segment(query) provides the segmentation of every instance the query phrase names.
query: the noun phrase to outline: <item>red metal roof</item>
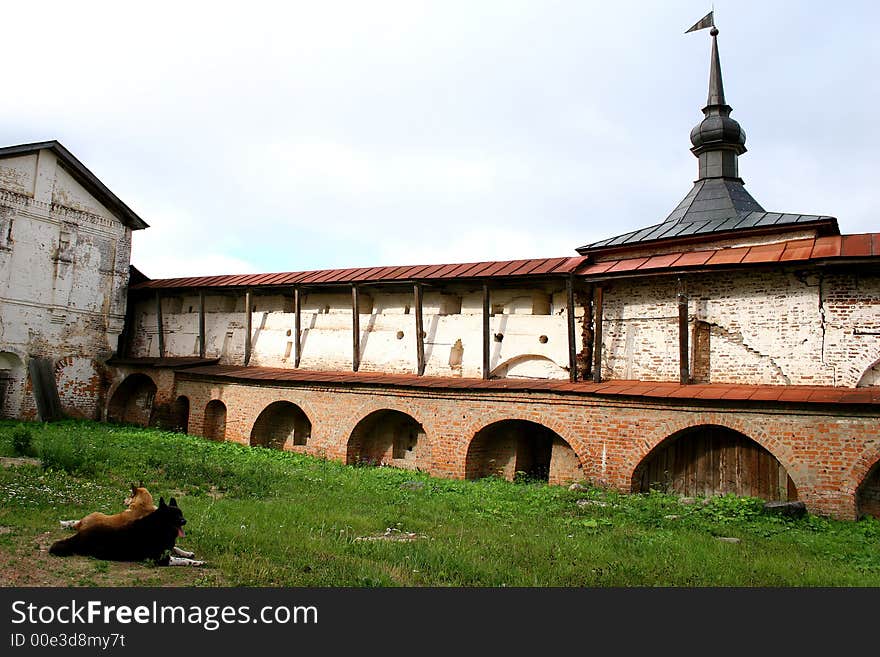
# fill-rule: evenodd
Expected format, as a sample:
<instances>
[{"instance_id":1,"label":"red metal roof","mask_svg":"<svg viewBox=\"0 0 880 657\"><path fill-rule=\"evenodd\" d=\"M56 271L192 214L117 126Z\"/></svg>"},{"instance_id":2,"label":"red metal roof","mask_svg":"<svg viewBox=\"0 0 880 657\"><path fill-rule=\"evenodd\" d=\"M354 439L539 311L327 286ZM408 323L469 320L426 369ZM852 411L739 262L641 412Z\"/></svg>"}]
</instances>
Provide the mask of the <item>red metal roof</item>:
<instances>
[{"instance_id":1,"label":"red metal roof","mask_svg":"<svg viewBox=\"0 0 880 657\"><path fill-rule=\"evenodd\" d=\"M371 267L263 274L157 279L134 285L131 289L217 287L251 287L301 284L344 284L356 282L384 282L414 280L444 280L462 278L541 276L573 273L587 261L586 256L567 257L504 261L490 261L470 263L398 266Z\"/></svg>"},{"instance_id":2,"label":"red metal roof","mask_svg":"<svg viewBox=\"0 0 880 657\"><path fill-rule=\"evenodd\" d=\"M230 287L251 287L302 284L333 284L397 282L412 280L432 281L475 278L489 278L534 277L575 273L580 276L591 276L670 271L699 267L755 265L836 258L880 258L880 233L863 234L800 239L756 246L685 251L653 256L644 256L590 263L590 256L584 256L447 264L369 267L260 274L155 279L133 285L131 289Z\"/></svg>"},{"instance_id":3,"label":"red metal roof","mask_svg":"<svg viewBox=\"0 0 880 657\"><path fill-rule=\"evenodd\" d=\"M211 365L180 370L177 375L186 378L232 379L238 381L283 381L305 384L356 385L379 385L397 387L441 389L550 391L599 396L622 396L661 399L748 401L824 404L880 404L880 387L851 388L822 386L796 386L717 384L683 385L677 382L619 381L572 383L565 380L490 379L490 380L455 377L434 377L373 372L331 372L276 368Z\"/></svg>"},{"instance_id":4,"label":"red metal roof","mask_svg":"<svg viewBox=\"0 0 880 657\"><path fill-rule=\"evenodd\" d=\"M591 264L580 269L577 273L584 276L612 275L627 272L640 272L681 269L689 267L734 265L741 264L770 264L776 262L785 262L815 260L831 258L855 258L880 257L880 233L801 239L750 247L725 248L665 254L647 258L643 256L617 260L609 260Z\"/></svg>"}]
</instances>

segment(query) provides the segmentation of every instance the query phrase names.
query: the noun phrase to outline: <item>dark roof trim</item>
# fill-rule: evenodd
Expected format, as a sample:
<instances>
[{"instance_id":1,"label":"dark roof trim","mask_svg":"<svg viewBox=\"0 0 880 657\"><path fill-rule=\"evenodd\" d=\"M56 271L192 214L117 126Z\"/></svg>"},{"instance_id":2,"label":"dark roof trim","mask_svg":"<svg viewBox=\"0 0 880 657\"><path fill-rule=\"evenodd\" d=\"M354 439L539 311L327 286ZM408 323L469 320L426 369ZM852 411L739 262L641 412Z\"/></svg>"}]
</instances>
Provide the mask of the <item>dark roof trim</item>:
<instances>
[{"instance_id":1,"label":"dark roof trim","mask_svg":"<svg viewBox=\"0 0 880 657\"><path fill-rule=\"evenodd\" d=\"M773 233L781 234L809 228L817 228L819 236L840 235L836 218L828 216L804 215L795 215L801 217L799 221L780 224L761 224L746 228L733 229L732 225L742 226L743 218L737 218L729 223L724 222L716 226L723 229L712 232L693 233L662 237L670 231L661 231L654 239L608 244L616 238L580 247L575 250L582 255L611 254L634 251L640 251L661 245L665 247L672 246L698 244L703 242L756 236ZM626 235L636 236L647 229L641 229ZM664 223L649 228L661 229L665 227Z\"/></svg>"},{"instance_id":2,"label":"dark roof trim","mask_svg":"<svg viewBox=\"0 0 880 657\"><path fill-rule=\"evenodd\" d=\"M127 226L134 230L145 229L149 225L135 213L100 181L90 170L57 140L17 145L0 148L0 159L34 153L43 150L50 150L58 156L63 166L70 174L123 222Z\"/></svg>"}]
</instances>

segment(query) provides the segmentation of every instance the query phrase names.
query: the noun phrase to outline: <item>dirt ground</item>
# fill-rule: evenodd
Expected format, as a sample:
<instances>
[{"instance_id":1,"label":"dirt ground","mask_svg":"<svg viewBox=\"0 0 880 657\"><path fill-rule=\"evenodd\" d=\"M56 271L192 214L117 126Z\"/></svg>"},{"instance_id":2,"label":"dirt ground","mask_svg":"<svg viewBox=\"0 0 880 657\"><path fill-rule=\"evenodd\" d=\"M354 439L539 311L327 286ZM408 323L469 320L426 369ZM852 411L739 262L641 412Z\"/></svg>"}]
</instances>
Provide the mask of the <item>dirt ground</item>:
<instances>
[{"instance_id":1,"label":"dirt ground","mask_svg":"<svg viewBox=\"0 0 880 657\"><path fill-rule=\"evenodd\" d=\"M52 542L70 534L62 530L35 533L19 528L0 526L0 587L94 587L137 586L222 586L222 574L208 565L201 567L159 567L144 563L116 562L102 561L87 557L57 557L49 554L48 547Z\"/></svg>"}]
</instances>

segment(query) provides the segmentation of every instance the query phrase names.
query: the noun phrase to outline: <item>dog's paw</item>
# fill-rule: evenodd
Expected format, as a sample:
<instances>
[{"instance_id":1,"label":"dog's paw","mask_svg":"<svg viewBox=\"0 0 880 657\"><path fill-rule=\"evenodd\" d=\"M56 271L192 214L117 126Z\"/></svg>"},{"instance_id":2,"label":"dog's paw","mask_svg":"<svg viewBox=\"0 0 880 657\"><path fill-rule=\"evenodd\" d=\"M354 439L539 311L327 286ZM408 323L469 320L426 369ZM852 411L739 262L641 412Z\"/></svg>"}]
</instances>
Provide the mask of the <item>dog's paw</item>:
<instances>
[{"instance_id":1,"label":"dog's paw","mask_svg":"<svg viewBox=\"0 0 880 657\"><path fill-rule=\"evenodd\" d=\"M60 520L59 522L61 527L64 528L74 528L74 527L78 521L76 520Z\"/></svg>"},{"instance_id":2,"label":"dog's paw","mask_svg":"<svg viewBox=\"0 0 880 657\"><path fill-rule=\"evenodd\" d=\"M190 559L194 558L194 552L185 551L175 546L173 549L174 555Z\"/></svg>"},{"instance_id":3,"label":"dog's paw","mask_svg":"<svg viewBox=\"0 0 880 657\"><path fill-rule=\"evenodd\" d=\"M171 556L170 555L168 565L171 566L182 566L197 567L205 565L205 561L190 559L192 558L186 558Z\"/></svg>"}]
</instances>

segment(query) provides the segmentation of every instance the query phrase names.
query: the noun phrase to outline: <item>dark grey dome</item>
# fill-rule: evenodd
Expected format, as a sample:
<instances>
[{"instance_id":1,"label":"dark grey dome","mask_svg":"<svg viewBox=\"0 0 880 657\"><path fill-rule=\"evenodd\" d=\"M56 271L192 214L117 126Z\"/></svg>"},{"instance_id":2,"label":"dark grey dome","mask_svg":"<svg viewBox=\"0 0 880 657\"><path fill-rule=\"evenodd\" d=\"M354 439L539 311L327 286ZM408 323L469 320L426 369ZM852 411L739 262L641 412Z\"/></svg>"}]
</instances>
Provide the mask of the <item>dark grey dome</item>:
<instances>
[{"instance_id":1,"label":"dark grey dome","mask_svg":"<svg viewBox=\"0 0 880 657\"><path fill-rule=\"evenodd\" d=\"M691 142L696 149L706 145L729 145L741 148L745 145L746 137L745 133L738 122L728 116L711 114L692 129L690 136Z\"/></svg>"}]
</instances>

